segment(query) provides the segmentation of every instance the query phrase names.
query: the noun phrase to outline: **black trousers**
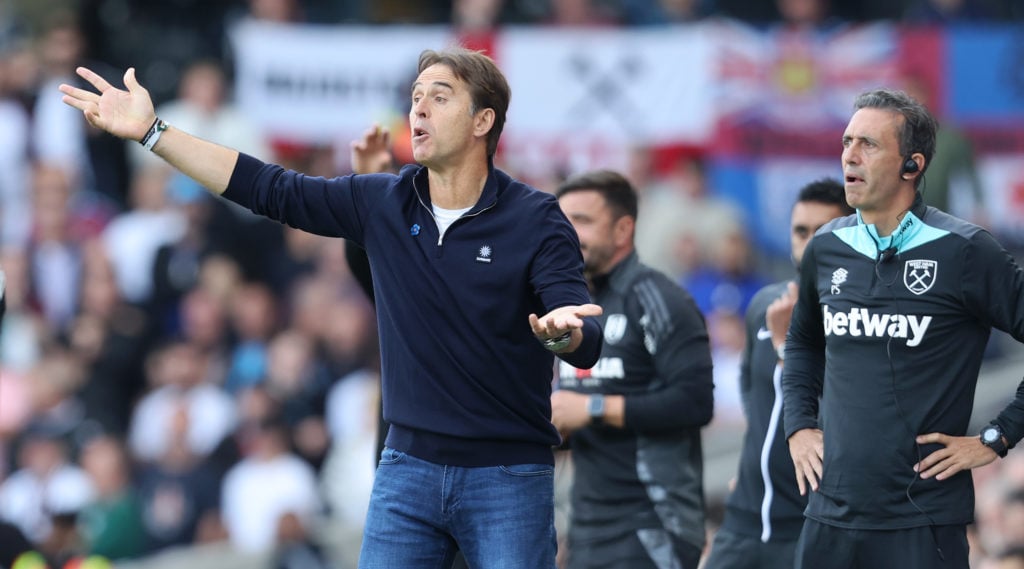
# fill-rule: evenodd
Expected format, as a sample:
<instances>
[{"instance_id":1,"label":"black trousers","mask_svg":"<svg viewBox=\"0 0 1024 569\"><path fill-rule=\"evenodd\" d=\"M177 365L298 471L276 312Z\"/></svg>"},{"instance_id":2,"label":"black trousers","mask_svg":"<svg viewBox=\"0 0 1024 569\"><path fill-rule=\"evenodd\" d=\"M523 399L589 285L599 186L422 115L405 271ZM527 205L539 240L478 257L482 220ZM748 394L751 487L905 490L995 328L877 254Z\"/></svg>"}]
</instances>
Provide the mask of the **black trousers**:
<instances>
[{"instance_id":1,"label":"black trousers","mask_svg":"<svg viewBox=\"0 0 1024 569\"><path fill-rule=\"evenodd\" d=\"M594 541L581 542L570 533L568 561L568 569L667 569L672 568L697 569L702 551L694 545L670 538L665 530L660 529L640 530L636 532Z\"/></svg>"},{"instance_id":2,"label":"black trousers","mask_svg":"<svg viewBox=\"0 0 1024 569\"><path fill-rule=\"evenodd\" d=\"M794 565L794 554L797 540L772 540L765 544L759 537L743 535L720 528L716 533L710 553L703 569L792 569Z\"/></svg>"},{"instance_id":3,"label":"black trousers","mask_svg":"<svg viewBox=\"0 0 1024 569\"><path fill-rule=\"evenodd\" d=\"M797 545L795 569L969 569L968 555L969 551L965 525L928 526L895 530L862 530L841 528L806 519Z\"/></svg>"}]
</instances>

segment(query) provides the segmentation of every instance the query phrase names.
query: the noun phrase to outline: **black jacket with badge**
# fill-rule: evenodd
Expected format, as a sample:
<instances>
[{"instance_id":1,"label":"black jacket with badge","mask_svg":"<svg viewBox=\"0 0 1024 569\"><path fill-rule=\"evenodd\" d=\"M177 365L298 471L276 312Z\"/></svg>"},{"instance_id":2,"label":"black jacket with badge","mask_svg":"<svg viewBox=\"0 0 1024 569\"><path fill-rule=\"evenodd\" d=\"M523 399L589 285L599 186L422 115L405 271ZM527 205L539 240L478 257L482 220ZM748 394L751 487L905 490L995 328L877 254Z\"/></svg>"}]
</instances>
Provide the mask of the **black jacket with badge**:
<instances>
[{"instance_id":1,"label":"black jacket with badge","mask_svg":"<svg viewBox=\"0 0 1024 569\"><path fill-rule=\"evenodd\" d=\"M560 388L589 393L625 395L625 429L595 424L575 432L569 440L576 469L572 497L574 539L584 542L647 528L666 528L672 537L702 548L705 540L704 517L703 468L700 428L710 421L713 411L712 365L707 330L702 316L688 293L665 276L641 263L635 252L595 283L594 301L605 309L599 320L605 332L600 360L590 369L578 369L560 361Z\"/></svg>"}]
</instances>

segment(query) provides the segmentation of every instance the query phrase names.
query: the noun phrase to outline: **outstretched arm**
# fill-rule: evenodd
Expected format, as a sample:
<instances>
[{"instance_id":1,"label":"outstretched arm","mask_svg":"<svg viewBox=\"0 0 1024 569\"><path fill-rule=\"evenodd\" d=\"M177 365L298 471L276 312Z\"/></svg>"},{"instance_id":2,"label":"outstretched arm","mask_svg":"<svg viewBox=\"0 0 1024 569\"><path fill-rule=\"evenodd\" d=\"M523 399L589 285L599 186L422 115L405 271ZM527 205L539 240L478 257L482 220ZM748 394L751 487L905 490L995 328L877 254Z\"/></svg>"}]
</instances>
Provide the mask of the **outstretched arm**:
<instances>
[{"instance_id":1,"label":"outstretched arm","mask_svg":"<svg viewBox=\"0 0 1024 569\"><path fill-rule=\"evenodd\" d=\"M92 125L121 138L139 141L143 139L157 119L151 97L147 90L137 82L134 68L129 68L123 77L127 90L117 89L90 69L80 67L75 71L97 90L93 92L62 83L59 88L63 94L63 102L83 112L87 121ZM192 136L171 126L160 137L152 150L171 165L213 192L222 193L227 187L239 155L237 151Z\"/></svg>"}]
</instances>

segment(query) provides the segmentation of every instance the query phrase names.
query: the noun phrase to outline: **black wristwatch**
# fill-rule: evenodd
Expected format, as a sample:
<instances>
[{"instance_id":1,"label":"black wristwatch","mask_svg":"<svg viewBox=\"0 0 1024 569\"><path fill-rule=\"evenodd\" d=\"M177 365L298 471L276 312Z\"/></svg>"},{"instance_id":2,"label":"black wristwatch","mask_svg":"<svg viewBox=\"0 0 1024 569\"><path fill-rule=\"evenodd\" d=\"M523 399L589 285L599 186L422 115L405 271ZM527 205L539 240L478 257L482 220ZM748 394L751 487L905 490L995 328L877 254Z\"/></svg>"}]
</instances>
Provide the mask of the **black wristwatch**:
<instances>
[{"instance_id":1,"label":"black wristwatch","mask_svg":"<svg viewBox=\"0 0 1024 569\"><path fill-rule=\"evenodd\" d=\"M1000 457L1004 457L1007 455L1008 447L1003 437L1003 433L1000 427L995 424L990 424L981 430L980 437L982 444L992 449Z\"/></svg>"},{"instance_id":2,"label":"black wristwatch","mask_svg":"<svg viewBox=\"0 0 1024 569\"><path fill-rule=\"evenodd\" d=\"M598 424L603 423L605 406L605 399L603 394L591 394L589 397L587 407L589 416L591 420L591 424Z\"/></svg>"}]
</instances>

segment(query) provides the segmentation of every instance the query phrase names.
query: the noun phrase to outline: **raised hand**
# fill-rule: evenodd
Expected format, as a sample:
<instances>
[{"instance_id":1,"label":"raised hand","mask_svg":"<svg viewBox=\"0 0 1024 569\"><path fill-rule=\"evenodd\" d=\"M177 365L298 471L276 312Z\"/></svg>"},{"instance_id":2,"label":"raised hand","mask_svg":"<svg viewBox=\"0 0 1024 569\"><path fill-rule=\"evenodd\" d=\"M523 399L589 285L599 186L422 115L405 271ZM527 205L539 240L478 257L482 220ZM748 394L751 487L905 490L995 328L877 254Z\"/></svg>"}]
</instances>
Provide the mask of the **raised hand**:
<instances>
[{"instance_id":1,"label":"raised hand","mask_svg":"<svg viewBox=\"0 0 1024 569\"><path fill-rule=\"evenodd\" d=\"M793 282L789 282L783 294L769 305L766 311L766 327L771 333L773 346L776 347L784 345L792 314L798 295L797 285Z\"/></svg>"},{"instance_id":2,"label":"raised hand","mask_svg":"<svg viewBox=\"0 0 1024 569\"><path fill-rule=\"evenodd\" d=\"M390 132L376 124L365 132L360 140L352 141L350 147L352 168L355 174L365 174L387 172L391 168L393 161L391 150Z\"/></svg>"},{"instance_id":3,"label":"raised hand","mask_svg":"<svg viewBox=\"0 0 1024 569\"><path fill-rule=\"evenodd\" d=\"M128 90L117 89L93 71L84 67L77 67L76 73L90 83L98 92L93 92L65 84L59 85L59 90L64 93L63 102L83 112L86 119L91 125L122 138L139 141L144 137L156 118L154 107L148 91L139 84L135 76L135 68L129 68L124 75L124 83Z\"/></svg>"}]
</instances>

